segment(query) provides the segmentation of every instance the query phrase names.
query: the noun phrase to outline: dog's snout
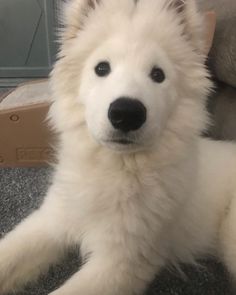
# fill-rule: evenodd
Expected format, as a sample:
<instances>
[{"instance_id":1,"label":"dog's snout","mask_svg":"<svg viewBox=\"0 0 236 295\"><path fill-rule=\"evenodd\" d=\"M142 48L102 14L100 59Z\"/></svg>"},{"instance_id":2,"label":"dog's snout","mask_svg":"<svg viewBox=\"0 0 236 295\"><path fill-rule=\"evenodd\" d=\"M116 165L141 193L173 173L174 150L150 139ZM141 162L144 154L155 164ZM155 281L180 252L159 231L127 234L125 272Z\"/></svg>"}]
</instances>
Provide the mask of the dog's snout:
<instances>
[{"instance_id":1,"label":"dog's snout","mask_svg":"<svg viewBox=\"0 0 236 295\"><path fill-rule=\"evenodd\" d=\"M108 113L108 117L110 121L114 128L123 131L121 132L125 132L134 131L140 129L143 124L145 123L146 119L147 112L146 108L139 100L125 97L121 97L113 102L110 106Z\"/></svg>"}]
</instances>

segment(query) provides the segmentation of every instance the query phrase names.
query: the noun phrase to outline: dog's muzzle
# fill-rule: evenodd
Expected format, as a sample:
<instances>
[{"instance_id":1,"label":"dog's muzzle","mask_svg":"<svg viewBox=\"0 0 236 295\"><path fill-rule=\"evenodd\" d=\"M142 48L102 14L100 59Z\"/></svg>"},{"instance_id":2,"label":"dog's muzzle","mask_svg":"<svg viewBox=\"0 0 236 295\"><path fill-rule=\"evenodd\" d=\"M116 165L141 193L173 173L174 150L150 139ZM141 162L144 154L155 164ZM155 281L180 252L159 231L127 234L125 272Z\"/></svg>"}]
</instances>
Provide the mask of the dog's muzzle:
<instances>
[{"instance_id":1,"label":"dog's muzzle","mask_svg":"<svg viewBox=\"0 0 236 295\"><path fill-rule=\"evenodd\" d=\"M122 97L116 100L110 105L108 113L108 117L111 123L114 128L125 133L127 133L131 131L135 131L141 128L146 121L147 113L146 107L142 104L139 100L126 97Z\"/></svg>"}]
</instances>

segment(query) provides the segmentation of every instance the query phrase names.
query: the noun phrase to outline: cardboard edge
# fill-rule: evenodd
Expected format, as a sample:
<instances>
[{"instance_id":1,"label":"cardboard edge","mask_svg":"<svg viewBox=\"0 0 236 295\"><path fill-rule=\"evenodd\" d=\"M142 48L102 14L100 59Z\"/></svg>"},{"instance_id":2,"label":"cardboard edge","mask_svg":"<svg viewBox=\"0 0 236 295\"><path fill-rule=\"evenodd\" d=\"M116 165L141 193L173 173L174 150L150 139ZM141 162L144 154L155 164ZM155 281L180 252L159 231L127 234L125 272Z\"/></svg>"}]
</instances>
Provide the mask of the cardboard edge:
<instances>
[{"instance_id":1,"label":"cardboard edge","mask_svg":"<svg viewBox=\"0 0 236 295\"><path fill-rule=\"evenodd\" d=\"M11 113L24 111L28 110L27 111L33 110L37 108L46 107L50 108L50 107L52 103L50 102L43 102L41 103L37 103L23 106L10 108L2 110L0 110L0 115L5 115Z\"/></svg>"}]
</instances>

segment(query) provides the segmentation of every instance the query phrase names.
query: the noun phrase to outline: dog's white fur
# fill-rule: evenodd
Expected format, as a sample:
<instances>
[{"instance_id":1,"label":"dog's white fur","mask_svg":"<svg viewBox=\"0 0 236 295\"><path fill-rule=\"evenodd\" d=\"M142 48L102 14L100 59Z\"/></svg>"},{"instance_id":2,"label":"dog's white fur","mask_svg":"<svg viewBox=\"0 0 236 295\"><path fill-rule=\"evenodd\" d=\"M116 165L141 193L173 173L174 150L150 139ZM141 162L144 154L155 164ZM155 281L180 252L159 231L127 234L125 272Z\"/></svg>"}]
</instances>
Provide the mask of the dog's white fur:
<instances>
[{"instance_id":1,"label":"dog's white fur","mask_svg":"<svg viewBox=\"0 0 236 295\"><path fill-rule=\"evenodd\" d=\"M231 143L215 142L201 138L200 134L207 122L205 100L211 86L204 64L204 28L202 16L198 12L193 1L163 0L103 0L99 1L71 0L66 16L66 25L60 57L52 76L54 98L50 113L51 122L60 135L57 164L53 183L41 208L21 223L0 242L0 294L15 289L36 277L59 258L70 244L80 245L85 262L81 270L51 295L122 295L141 294L163 265L168 263L191 262L199 255L210 254L220 256L234 276L236 275L236 146ZM135 145L127 146L105 142L111 137L113 130L107 118L107 111L110 103L122 95L138 98L147 107L147 122L133 137L136 141ZM104 79L95 76L93 68L101 59L108 59L112 66L112 74ZM150 68L156 64L164 69L167 79L161 84L154 83L149 76Z\"/></svg>"}]
</instances>

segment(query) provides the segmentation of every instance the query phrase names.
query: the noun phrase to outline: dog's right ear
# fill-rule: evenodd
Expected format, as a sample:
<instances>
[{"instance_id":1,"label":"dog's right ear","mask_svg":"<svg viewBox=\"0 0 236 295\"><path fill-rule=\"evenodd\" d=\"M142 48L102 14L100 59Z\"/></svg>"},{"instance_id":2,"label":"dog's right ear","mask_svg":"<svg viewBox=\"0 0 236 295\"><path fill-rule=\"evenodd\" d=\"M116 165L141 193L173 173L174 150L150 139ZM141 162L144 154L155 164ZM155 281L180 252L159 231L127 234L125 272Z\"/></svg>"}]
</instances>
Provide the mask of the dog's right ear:
<instances>
[{"instance_id":1,"label":"dog's right ear","mask_svg":"<svg viewBox=\"0 0 236 295\"><path fill-rule=\"evenodd\" d=\"M175 10L181 18L184 30L183 29L183 33L188 39L192 44L195 49L202 54L207 55L211 46L214 33L215 25L215 13L210 13L204 14L199 11L196 0L169 0L169 7Z\"/></svg>"},{"instance_id":2,"label":"dog's right ear","mask_svg":"<svg viewBox=\"0 0 236 295\"><path fill-rule=\"evenodd\" d=\"M63 23L64 27L63 37L64 41L70 40L76 37L79 31L82 30L86 22L86 19L89 17L90 13L96 9L100 2L100 0L70 0L70 2L65 4L65 10L64 19Z\"/></svg>"}]
</instances>

